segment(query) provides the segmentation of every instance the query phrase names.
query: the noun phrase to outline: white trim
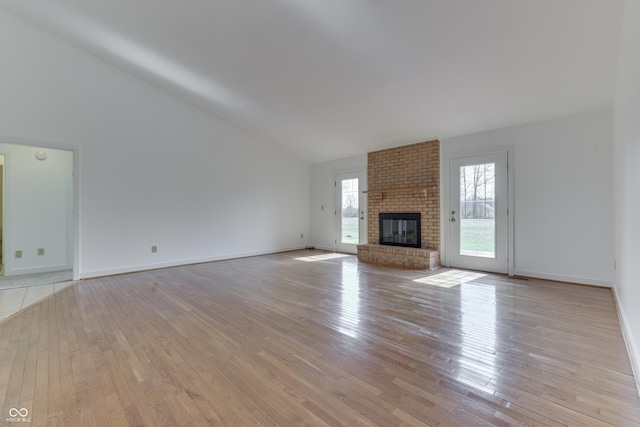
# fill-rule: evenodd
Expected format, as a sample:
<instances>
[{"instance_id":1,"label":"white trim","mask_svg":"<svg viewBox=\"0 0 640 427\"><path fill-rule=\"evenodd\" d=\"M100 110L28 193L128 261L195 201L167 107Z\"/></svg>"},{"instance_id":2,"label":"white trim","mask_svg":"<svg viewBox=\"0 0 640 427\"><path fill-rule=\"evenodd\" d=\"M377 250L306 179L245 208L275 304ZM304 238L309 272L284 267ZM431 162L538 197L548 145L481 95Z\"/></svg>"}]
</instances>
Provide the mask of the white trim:
<instances>
[{"instance_id":1,"label":"white trim","mask_svg":"<svg viewBox=\"0 0 640 427\"><path fill-rule=\"evenodd\" d=\"M68 264L64 264L66 265L62 265L46 266L36 267L13 269L11 275L5 275L8 277L14 277L29 274L44 273L71 270L72 266Z\"/></svg>"},{"instance_id":2,"label":"white trim","mask_svg":"<svg viewBox=\"0 0 640 427\"><path fill-rule=\"evenodd\" d=\"M441 252L440 250L441 264L444 266L450 266L447 254L449 249L448 240L448 225L447 221L449 217L448 213L449 199L449 164L451 159L486 155L489 154L507 152L507 165L508 169L507 176L508 181L507 186L508 209L509 213L507 220L508 224L508 234L507 238L508 252L508 275L513 276L517 274L515 271L515 190L515 149L514 145L506 145L475 150L448 153L440 158L440 180L442 185L440 187L440 206ZM442 153L442 141L440 150Z\"/></svg>"},{"instance_id":3,"label":"white trim","mask_svg":"<svg viewBox=\"0 0 640 427\"><path fill-rule=\"evenodd\" d=\"M515 275L515 196L515 157L514 146L506 147L507 151L508 161L507 168L508 166L508 187L507 191L508 195L508 207L509 211L508 220L508 255L509 259L508 268L508 275L511 276Z\"/></svg>"},{"instance_id":4,"label":"white trim","mask_svg":"<svg viewBox=\"0 0 640 427\"><path fill-rule=\"evenodd\" d=\"M73 219L73 280L80 280L80 196L80 147L76 145L73 149L73 213L72 211Z\"/></svg>"},{"instance_id":5,"label":"white trim","mask_svg":"<svg viewBox=\"0 0 640 427\"><path fill-rule=\"evenodd\" d=\"M591 278L575 276L570 276L562 275L531 271L517 270L515 272L515 276L521 276L529 278L534 278L548 280L594 286L612 288L612 284L610 281Z\"/></svg>"},{"instance_id":6,"label":"white trim","mask_svg":"<svg viewBox=\"0 0 640 427\"><path fill-rule=\"evenodd\" d=\"M2 251L3 254L2 261L4 265L4 275L9 276L13 276L13 263L10 259L9 255L14 253L12 233L12 227L7 227L7 225L12 223L12 212L9 208L8 210L6 201L12 199L12 192L11 177L8 172L11 171L12 153L6 152L1 153L4 157L4 163L3 198L4 196L3 204L2 243L3 246ZM0 139L0 143L4 141Z\"/></svg>"},{"instance_id":7,"label":"white trim","mask_svg":"<svg viewBox=\"0 0 640 427\"><path fill-rule=\"evenodd\" d=\"M263 251L236 253L202 258L188 259L176 261L170 261L162 263L149 264L132 266L102 270L87 271L83 271L79 278L73 280L86 279L107 276L145 271L173 267L185 266L187 265L211 262L259 256L306 249L306 246L295 246Z\"/></svg>"},{"instance_id":8,"label":"white trim","mask_svg":"<svg viewBox=\"0 0 640 427\"><path fill-rule=\"evenodd\" d=\"M617 312L621 329L622 330L623 338L627 351L635 382L639 395L640 393L640 353L631 333L622 306L617 302L619 301L615 287L612 288L614 302Z\"/></svg>"},{"instance_id":9,"label":"white trim","mask_svg":"<svg viewBox=\"0 0 640 427\"><path fill-rule=\"evenodd\" d=\"M2 143L25 146L47 148L52 149L69 151L73 151L79 147L76 145L63 143L42 141L37 140L33 140L22 138L13 137L4 135L0 135L0 142Z\"/></svg>"},{"instance_id":10,"label":"white trim","mask_svg":"<svg viewBox=\"0 0 640 427\"><path fill-rule=\"evenodd\" d=\"M318 246L314 245L314 249L331 252L336 252L335 248L333 247Z\"/></svg>"}]
</instances>

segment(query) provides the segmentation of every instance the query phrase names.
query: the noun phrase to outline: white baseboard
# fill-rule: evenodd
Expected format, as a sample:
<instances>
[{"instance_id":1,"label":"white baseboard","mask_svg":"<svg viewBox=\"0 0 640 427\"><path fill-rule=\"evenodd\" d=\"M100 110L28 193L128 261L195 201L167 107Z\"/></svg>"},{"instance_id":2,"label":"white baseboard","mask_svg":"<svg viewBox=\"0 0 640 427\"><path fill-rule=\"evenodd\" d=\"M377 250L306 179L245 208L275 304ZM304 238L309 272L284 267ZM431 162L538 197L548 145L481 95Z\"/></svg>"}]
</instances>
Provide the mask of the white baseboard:
<instances>
[{"instance_id":1,"label":"white baseboard","mask_svg":"<svg viewBox=\"0 0 640 427\"><path fill-rule=\"evenodd\" d=\"M637 389L640 395L640 353L628 326L624 312L621 305L620 305L615 287L612 288L614 300L625 344L629 358Z\"/></svg>"},{"instance_id":2,"label":"white baseboard","mask_svg":"<svg viewBox=\"0 0 640 427\"><path fill-rule=\"evenodd\" d=\"M79 274L79 279L85 279L138 272L166 268L195 264L233 259L272 254L277 253L304 249L306 248L297 246L263 251L228 254L216 256L193 259L189 259L177 260L151 264L130 266L118 268L102 270L84 271Z\"/></svg>"},{"instance_id":3,"label":"white baseboard","mask_svg":"<svg viewBox=\"0 0 640 427\"><path fill-rule=\"evenodd\" d=\"M333 247L315 246L314 247L315 249L320 250L331 252L334 252L335 250L335 248Z\"/></svg>"},{"instance_id":4,"label":"white baseboard","mask_svg":"<svg viewBox=\"0 0 640 427\"><path fill-rule=\"evenodd\" d=\"M17 276L30 274L43 273L55 272L68 270L72 270L74 268L70 265L56 265L52 266L46 266L25 268L6 270L5 273L6 276Z\"/></svg>"},{"instance_id":5,"label":"white baseboard","mask_svg":"<svg viewBox=\"0 0 640 427\"><path fill-rule=\"evenodd\" d=\"M610 281L590 278L575 276L569 276L537 272L525 271L516 269L514 275L519 276L549 280L563 282L596 286L603 287L612 288L612 282Z\"/></svg>"}]
</instances>

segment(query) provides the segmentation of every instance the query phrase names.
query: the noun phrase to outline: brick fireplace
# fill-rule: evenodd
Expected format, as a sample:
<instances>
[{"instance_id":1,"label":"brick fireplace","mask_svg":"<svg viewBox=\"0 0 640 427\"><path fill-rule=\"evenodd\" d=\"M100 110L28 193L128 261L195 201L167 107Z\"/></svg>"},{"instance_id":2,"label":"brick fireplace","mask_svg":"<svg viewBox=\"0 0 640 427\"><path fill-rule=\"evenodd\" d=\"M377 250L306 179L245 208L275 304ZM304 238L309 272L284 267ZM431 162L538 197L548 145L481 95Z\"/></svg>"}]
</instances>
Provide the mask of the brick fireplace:
<instances>
[{"instance_id":1,"label":"brick fireplace","mask_svg":"<svg viewBox=\"0 0 640 427\"><path fill-rule=\"evenodd\" d=\"M440 267L440 196L439 187L440 171L439 140L433 140L420 143L368 153L368 244L358 246L358 257L361 261L393 264L411 268L432 269ZM396 213L411 212L420 214L421 247L406 247L380 244L380 213Z\"/></svg>"}]
</instances>

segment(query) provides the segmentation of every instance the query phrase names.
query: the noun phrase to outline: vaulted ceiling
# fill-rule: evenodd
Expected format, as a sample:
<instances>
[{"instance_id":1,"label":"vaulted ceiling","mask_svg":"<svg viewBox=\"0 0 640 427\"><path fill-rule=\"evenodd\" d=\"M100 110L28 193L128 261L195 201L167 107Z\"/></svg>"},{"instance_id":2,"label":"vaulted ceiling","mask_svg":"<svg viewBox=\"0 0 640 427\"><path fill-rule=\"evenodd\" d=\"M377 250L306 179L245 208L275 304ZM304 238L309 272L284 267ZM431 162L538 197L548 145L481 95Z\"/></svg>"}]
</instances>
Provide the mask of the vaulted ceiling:
<instances>
[{"instance_id":1,"label":"vaulted ceiling","mask_svg":"<svg viewBox=\"0 0 640 427\"><path fill-rule=\"evenodd\" d=\"M470 133L604 108L612 105L623 3L619 0L117 0L0 0L0 7L132 73L183 100L312 163L350 156L386 147Z\"/></svg>"}]
</instances>

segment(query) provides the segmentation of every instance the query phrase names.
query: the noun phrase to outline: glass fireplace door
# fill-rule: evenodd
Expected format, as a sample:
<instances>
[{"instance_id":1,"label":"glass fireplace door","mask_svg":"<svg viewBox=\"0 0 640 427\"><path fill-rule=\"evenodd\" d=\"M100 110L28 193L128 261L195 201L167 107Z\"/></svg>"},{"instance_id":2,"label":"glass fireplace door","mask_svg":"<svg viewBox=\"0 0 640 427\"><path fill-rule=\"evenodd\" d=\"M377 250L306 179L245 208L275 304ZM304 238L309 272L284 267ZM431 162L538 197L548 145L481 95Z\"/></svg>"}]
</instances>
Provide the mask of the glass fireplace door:
<instances>
[{"instance_id":1,"label":"glass fireplace door","mask_svg":"<svg viewBox=\"0 0 640 427\"><path fill-rule=\"evenodd\" d=\"M379 244L384 245L402 246L420 248L421 246L421 213L379 213Z\"/></svg>"}]
</instances>

